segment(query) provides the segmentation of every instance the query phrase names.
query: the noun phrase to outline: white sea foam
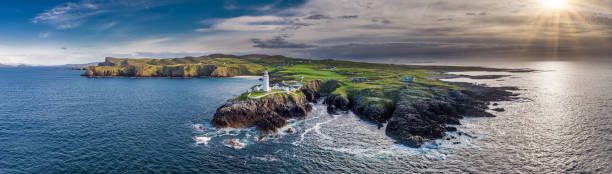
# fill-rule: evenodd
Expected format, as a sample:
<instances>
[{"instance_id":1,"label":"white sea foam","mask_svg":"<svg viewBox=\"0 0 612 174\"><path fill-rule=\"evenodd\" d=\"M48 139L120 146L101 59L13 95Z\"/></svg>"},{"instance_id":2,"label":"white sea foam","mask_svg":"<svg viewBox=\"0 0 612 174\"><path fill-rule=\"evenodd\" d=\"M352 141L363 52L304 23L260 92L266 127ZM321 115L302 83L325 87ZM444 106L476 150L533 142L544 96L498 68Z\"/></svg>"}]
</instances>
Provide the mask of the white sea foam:
<instances>
[{"instance_id":1,"label":"white sea foam","mask_svg":"<svg viewBox=\"0 0 612 174\"><path fill-rule=\"evenodd\" d=\"M266 155L261 157L260 156L256 156L253 158L263 161L270 162L281 161L281 160L270 155Z\"/></svg>"},{"instance_id":2,"label":"white sea foam","mask_svg":"<svg viewBox=\"0 0 612 174\"><path fill-rule=\"evenodd\" d=\"M211 139L211 137L195 137L196 145L202 144L207 145L208 145L208 143Z\"/></svg>"},{"instance_id":3,"label":"white sea foam","mask_svg":"<svg viewBox=\"0 0 612 174\"><path fill-rule=\"evenodd\" d=\"M230 147L236 149L241 149L245 147L247 145L244 143L239 141L242 141L238 139L226 139L228 140L224 140L223 145L227 147Z\"/></svg>"},{"instance_id":4,"label":"white sea foam","mask_svg":"<svg viewBox=\"0 0 612 174\"><path fill-rule=\"evenodd\" d=\"M204 125L200 124L192 124L193 129L198 132L203 132L207 129Z\"/></svg>"},{"instance_id":5,"label":"white sea foam","mask_svg":"<svg viewBox=\"0 0 612 174\"><path fill-rule=\"evenodd\" d=\"M307 129L301 134L300 133L300 138L299 140L292 143L292 144L296 146L300 144L303 140L304 141L306 134L311 133L309 132L313 131L325 139L332 139L332 138L320 132L321 125L329 123L337 119L339 117L337 116L332 116L335 118L326 121L324 122L316 123L314 126Z\"/></svg>"}]
</instances>

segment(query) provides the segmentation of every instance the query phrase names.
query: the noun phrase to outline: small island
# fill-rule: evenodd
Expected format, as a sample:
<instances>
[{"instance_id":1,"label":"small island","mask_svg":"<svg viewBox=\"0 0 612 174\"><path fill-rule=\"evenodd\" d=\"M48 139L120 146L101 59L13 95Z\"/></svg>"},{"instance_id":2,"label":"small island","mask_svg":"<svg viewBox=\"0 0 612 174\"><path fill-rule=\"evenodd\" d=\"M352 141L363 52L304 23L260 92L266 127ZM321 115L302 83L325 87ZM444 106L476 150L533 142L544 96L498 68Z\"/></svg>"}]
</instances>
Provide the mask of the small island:
<instances>
[{"instance_id":1,"label":"small island","mask_svg":"<svg viewBox=\"0 0 612 174\"><path fill-rule=\"evenodd\" d=\"M481 117L494 117L487 111L491 102L506 101L515 98L517 94L510 91L519 90L514 87L489 87L465 83L453 83L440 81L439 79L451 77L447 72L470 71L493 71L526 72L530 70L498 69L478 67L424 66L369 63L327 59L319 60L262 55L246 55L242 56L214 54L207 56L164 59L144 59L108 58L97 66L88 66L82 76L93 77L162 77L185 78L251 76L262 76L262 84L254 86L250 90L220 106L215 113L211 122L216 128L244 128L255 127L262 135L273 134L286 125L289 119L304 119L312 109L311 103L322 102L327 105L327 109L330 114L337 114L342 111L351 111L363 119L376 124L398 143L414 147L418 147L430 140L444 137L448 131L456 131L456 127L448 125L458 125L464 116Z\"/></svg>"}]
</instances>

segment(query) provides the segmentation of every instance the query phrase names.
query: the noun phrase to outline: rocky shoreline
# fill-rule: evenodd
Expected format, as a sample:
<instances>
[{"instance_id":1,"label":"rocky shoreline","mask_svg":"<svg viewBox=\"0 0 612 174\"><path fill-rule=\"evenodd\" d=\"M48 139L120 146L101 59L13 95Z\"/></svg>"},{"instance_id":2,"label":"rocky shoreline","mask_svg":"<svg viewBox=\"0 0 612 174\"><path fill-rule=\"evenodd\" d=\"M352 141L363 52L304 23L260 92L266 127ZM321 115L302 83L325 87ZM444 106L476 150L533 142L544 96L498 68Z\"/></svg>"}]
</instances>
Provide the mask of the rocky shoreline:
<instances>
[{"instance_id":1,"label":"rocky shoreline","mask_svg":"<svg viewBox=\"0 0 612 174\"><path fill-rule=\"evenodd\" d=\"M288 81L299 82L301 86L298 91L282 92L277 91L270 95L263 95L257 98L249 98L251 91L229 101L218 108L211 121L212 125L218 128L247 128L254 127L262 134L273 134L286 125L289 119L304 119L312 109L311 103L316 102L323 97L329 114L336 114L342 111L351 111L364 120L375 123L399 143L415 147L422 145L426 141L443 137L447 131L453 131L457 128L446 125L460 124L460 119L465 116L490 117L495 116L487 112L490 102L510 100L516 95L509 91L517 89L510 87L487 87L464 83L455 83L441 82L440 79L451 78L492 79L507 77L509 75L487 75L473 76L448 74L448 72L478 71L497 72L533 72L528 69L499 69L479 67L422 66L355 62L329 59L319 60L262 55L249 55L239 56L214 54L206 56L158 59L148 58L136 59L108 57L96 66L88 66L83 76L95 78L99 77L166 78L228 77L260 75L266 71L270 71L271 82L277 84ZM504 108L493 108L497 112L503 112Z\"/></svg>"},{"instance_id":2,"label":"rocky shoreline","mask_svg":"<svg viewBox=\"0 0 612 174\"><path fill-rule=\"evenodd\" d=\"M231 101L218 108L211 122L216 128L243 128L254 127L263 134L273 134L286 125L288 119L298 119L305 118L311 109L310 103L322 97L326 97L324 101L330 114L334 114L340 111L351 111L365 120L379 124L379 128L386 123L384 128L387 135L395 139L398 143L413 147L418 147L430 140L444 137L448 131L456 131L455 127L446 126L450 124L458 125L464 116L479 117L492 117L496 116L487 111L491 102L506 101L514 99L518 95L510 91L519 89L515 87L493 87L481 86L468 83L451 83L462 88L462 90L430 89L437 90L438 94L434 96L429 96L407 88L396 91L396 100L389 100L378 97L375 91L365 90L355 95L345 96L329 94L339 86L336 80L315 80L306 84L300 92L304 95L277 95L259 100Z\"/></svg>"},{"instance_id":3,"label":"rocky shoreline","mask_svg":"<svg viewBox=\"0 0 612 174\"><path fill-rule=\"evenodd\" d=\"M211 122L212 125L218 128L245 128L254 127L262 133L267 134L274 133L286 125L288 119L301 118L305 118L312 109L311 102L315 102L322 95L327 93L324 88L334 82L311 81L304 86L300 91L302 95L282 94L273 95L259 100L235 101L230 101L218 108Z\"/></svg>"},{"instance_id":4,"label":"rocky shoreline","mask_svg":"<svg viewBox=\"0 0 612 174\"><path fill-rule=\"evenodd\" d=\"M456 128L447 126L449 124L459 125L461 120L464 116L479 117L496 117L487 111L488 107L491 102L506 101L514 99L517 95L508 90L519 90L515 87L489 87L474 85L466 83L455 83L467 89L465 90L456 90L450 91L448 96L428 99L418 102L413 102L401 100L396 104L396 108L388 121L385 132L389 136L395 138L399 143L414 147L417 147L429 140L444 137L447 131L456 131Z\"/></svg>"}]
</instances>

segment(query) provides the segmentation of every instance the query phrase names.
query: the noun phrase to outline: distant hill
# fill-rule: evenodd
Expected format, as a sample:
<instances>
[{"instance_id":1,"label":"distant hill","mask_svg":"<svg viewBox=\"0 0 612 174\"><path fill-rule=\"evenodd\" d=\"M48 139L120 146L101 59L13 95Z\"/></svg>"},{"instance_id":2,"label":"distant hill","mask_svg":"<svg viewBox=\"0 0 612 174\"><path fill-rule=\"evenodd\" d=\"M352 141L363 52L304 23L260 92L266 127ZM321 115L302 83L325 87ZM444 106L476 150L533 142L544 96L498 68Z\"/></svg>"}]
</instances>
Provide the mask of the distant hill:
<instances>
[{"instance_id":1,"label":"distant hill","mask_svg":"<svg viewBox=\"0 0 612 174\"><path fill-rule=\"evenodd\" d=\"M25 67L28 66L23 64L13 65L9 65L0 63L0 67Z\"/></svg>"},{"instance_id":2,"label":"distant hill","mask_svg":"<svg viewBox=\"0 0 612 174\"><path fill-rule=\"evenodd\" d=\"M222 54L213 54L208 56L176 58L157 59L149 58L131 59L133 58L119 58L107 57L104 62L100 63L96 66L88 66L84 68L87 71L82 75L93 77L123 76L136 77L231 77L241 75L260 75L271 65L275 63L279 64L284 64L287 62L298 61L298 59L293 59L281 56L276 56L260 55L256 54L239 56Z\"/></svg>"}]
</instances>

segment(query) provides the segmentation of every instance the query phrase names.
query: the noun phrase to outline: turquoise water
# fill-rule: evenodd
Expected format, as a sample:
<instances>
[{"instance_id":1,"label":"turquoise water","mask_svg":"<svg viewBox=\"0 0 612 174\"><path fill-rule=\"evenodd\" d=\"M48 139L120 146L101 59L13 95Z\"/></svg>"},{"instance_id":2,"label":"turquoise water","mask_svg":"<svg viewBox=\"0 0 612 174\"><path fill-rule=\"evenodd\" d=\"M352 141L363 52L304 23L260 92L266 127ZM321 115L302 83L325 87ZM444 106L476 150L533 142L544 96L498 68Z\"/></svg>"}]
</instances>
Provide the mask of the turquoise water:
<instances>
[{"instance_id":1,"label":"turquoise water","mask_svg":"<svg viewBox=\"0 0 612 174\"><path fill-rule=\"evenodd\" d=\"M292 120L289 126L297 131L293 134L284 133L258 142L254 130L214 129L208 124L217 107L257 83L257 79L163 79L106 78L92 79L79 76L81 72L48 68L0 68L0 173L105 173L120 172L131 173L154 172L239 173L335 173L343 172L360 173L453 172L477 172L574 173L581 172L610 173L612 154L612 93L608 91L612 86L610 64L597 65L562 62L520 63L512 67L547 69L538 73L515 74L500 81L475 81L492 85L516 85L526 90L519 91L524 100L500 103L507 111L494 118L466 118L458 129L467 135L448 134L457 138L449 141L441 139L417 149L397 145L374 125L361 120L353 114L329 115L322 104L314 104L314 109L305 120ZM229 146L222 142L234 138L245 146L241 148Z\"/></svg>"}]
</instances>

